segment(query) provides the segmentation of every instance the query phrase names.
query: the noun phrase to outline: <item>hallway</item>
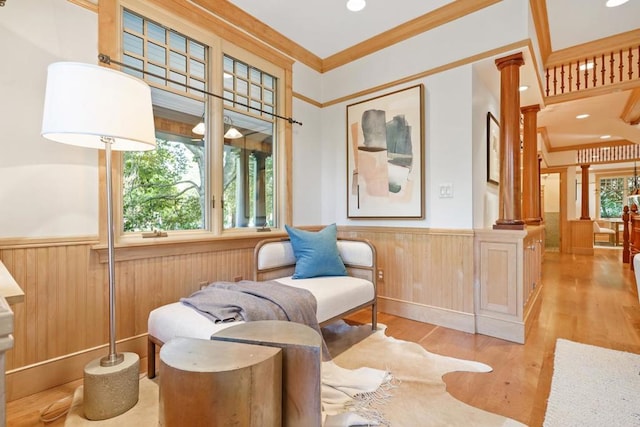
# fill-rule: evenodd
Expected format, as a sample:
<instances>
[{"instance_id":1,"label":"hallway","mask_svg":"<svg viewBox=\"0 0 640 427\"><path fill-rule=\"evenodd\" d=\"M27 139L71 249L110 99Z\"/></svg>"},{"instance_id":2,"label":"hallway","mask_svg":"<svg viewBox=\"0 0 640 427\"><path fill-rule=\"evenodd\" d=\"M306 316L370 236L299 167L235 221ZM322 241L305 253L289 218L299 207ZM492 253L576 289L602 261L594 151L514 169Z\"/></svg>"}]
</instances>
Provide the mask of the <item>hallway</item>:
<instances>
[{"instance_id":1,"label":"hallway","mask_svg":"<svg viewBox=\"0 0 640 427\"><path fill-rule=\"evenodd\" d=\"M538 316L529 332L525 346L481 335L475 335L395 317L381 313L378 320L388 326L387 334L402 339L418 342L431 352L480 361L493 367L493 372L485 374L463 373L450 373L445 376L448 391L458 399L477 407L516 419L531 426L542 426L553 370L554 351L557 338L640 354L640 309L634 276L628 265L621 262L622 248L598 248L593 256L546 252L544 258L542 300ZM358 320L366 321L366 315L357 314Z\"/></svg>"}]
</instances>

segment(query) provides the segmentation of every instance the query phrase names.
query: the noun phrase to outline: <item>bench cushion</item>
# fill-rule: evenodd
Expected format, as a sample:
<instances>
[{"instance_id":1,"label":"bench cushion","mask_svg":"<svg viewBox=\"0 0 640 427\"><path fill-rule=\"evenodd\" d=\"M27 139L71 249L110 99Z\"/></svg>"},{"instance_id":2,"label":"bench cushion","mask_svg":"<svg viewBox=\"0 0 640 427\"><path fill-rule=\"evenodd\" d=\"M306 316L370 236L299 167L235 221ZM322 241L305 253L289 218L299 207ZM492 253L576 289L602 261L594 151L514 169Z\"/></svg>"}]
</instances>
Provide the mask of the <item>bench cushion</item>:
<instances>
[{"instance_id":1,"label":"bench cushion","mask_svg":"<svg viewBox=\"0 0 640 427\"><path fill-rule=\"evenodd\" d=\"M335 276L333 277L319 277L308 279L294 279L290 277L276 279L280 283L290 286L307 289L314 295L317 301L317 311L316 315L319 323L323 322L361 305L373 300L374 296L373 284L367 280L350 276ZM148 331L150 335L164 342L178 336L194 338L209 339L212 334L225 328L238 324L238 322L220 323L216 324L197 311L179 302L175 302L157 308L151 311L148 320Z\"/></svg>"}]
</instances>

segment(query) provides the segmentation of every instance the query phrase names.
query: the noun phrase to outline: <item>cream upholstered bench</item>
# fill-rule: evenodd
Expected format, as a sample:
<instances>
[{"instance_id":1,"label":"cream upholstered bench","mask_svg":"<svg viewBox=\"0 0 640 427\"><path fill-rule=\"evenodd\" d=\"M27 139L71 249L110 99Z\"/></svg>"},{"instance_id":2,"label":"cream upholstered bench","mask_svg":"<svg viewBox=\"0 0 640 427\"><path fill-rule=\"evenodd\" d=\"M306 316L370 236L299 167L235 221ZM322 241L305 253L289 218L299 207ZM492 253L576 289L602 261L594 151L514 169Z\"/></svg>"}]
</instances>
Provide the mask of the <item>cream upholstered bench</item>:
<instances>
[{"instance_id":1,"label":"cream upholstered bench","mask_svg":"<svg viewBox=\"0 0 640 427\"><path fill-rule=\"evenodd\" d=\"M292 279L296 264L296 260L290 240L285 238L263 240L256 246L254 254L254 281L274 280L284 285L307 289L315 296L317 303L316 317L320 325L329 324L347 315L370 306L372 313L371 321L373 330L377 328L376 256L375 247L367 240L341 238L337 239L338 251L347 271L347 276L324 276L301 279ZM238 322L214 323L196 310L180 302L176 302L156 308L151 312L148 319L148 377L154 378L156 370L156 347L176 337L210 339L211 335L225 328L238 324Z\"/></svg>"},{"instance_id":2,"label":"cream upholstered bench","mask_svg":"<svg viewBox=\"0 0 640 427\"><path fill-rule=\"evenodd\" d=\"M596 238L598 234L604 235L608 236L608 239L609 243L613 245L614 243L616 231L612 229L605 227L601 227L599 223L595 220L594 219L593 225L594 241L594 245L596 242Z\"/></svg>"}]
</instances>

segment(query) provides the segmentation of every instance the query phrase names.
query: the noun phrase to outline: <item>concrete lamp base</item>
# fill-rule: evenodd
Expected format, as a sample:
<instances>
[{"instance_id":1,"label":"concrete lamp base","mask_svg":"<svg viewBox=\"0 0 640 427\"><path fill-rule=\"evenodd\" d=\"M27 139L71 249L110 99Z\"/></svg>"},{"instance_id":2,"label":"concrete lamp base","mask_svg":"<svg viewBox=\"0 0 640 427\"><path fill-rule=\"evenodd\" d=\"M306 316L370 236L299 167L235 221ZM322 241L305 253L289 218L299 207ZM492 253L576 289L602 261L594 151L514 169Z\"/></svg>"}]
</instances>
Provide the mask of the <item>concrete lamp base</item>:
<instances>
[{"instance_id":1,"label":"concrete lamp base","mask_svg":"<svg viewBox=\"0 0 640 427\"><path fill-rule=\"evenodd\" d=\"M100 365L100 359L95 359L85 366L84 373L83 402L84 416L90 420L101 420L111 418L121 414L133 407L138 402L139 394L139 356L135 353L124 352L124 361L114 366L105 367Z\"/></svg>"}]
</instances>

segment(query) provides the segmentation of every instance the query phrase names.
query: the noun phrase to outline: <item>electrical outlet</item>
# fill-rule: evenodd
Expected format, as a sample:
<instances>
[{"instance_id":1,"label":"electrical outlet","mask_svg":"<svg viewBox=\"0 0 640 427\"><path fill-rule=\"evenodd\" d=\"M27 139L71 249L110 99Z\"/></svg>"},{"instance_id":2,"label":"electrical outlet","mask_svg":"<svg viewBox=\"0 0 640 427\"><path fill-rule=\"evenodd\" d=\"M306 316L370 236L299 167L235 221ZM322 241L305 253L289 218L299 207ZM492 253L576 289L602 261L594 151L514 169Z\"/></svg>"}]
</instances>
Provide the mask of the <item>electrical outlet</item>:
<instances>
[{"instance_id":1,"label":"electrical outlet","mask_svg":"<svg viewBox=\"0 0 640 427\"><path fill-rule=\"evenodd\" d=\"M379 281L380 280L384 280L384 276L383 271L382 269L378 269L377 273Z\"/></svg>"}]
</instances>

